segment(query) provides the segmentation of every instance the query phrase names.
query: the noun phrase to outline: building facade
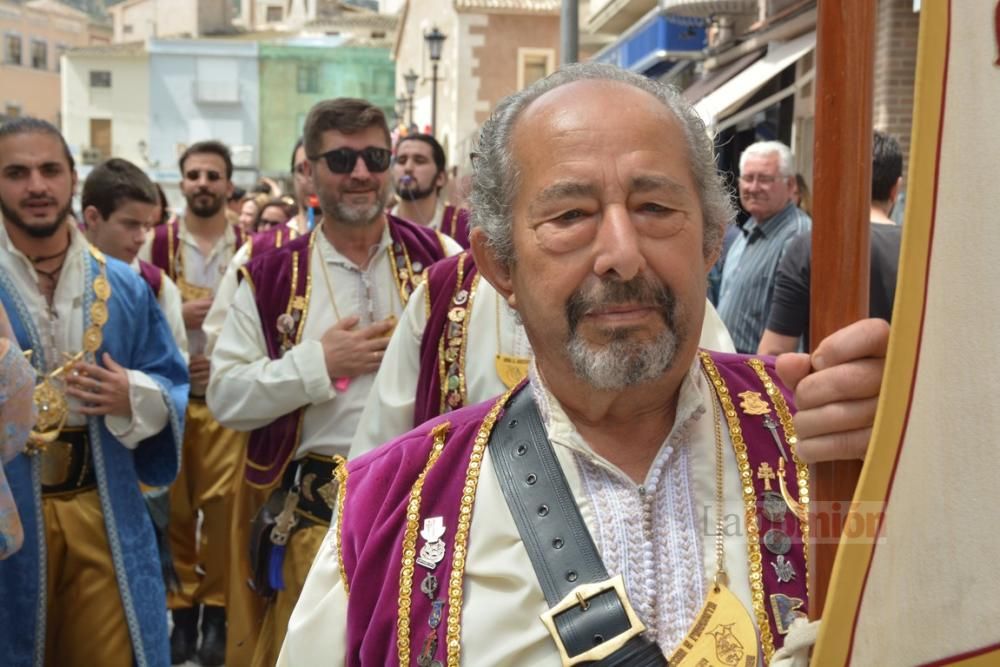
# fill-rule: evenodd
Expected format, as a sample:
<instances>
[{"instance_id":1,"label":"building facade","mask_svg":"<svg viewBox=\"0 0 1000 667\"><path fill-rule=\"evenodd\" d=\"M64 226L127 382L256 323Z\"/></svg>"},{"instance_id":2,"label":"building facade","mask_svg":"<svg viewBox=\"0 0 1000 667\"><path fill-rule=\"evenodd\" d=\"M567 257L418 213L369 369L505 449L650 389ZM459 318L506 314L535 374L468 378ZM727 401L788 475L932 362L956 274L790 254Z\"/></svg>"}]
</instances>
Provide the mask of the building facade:
<instances>
[{"instance_id":1,"label":"building facade","mask_svg":"<svg viewBox=\"0 0 1000 667\"><path fill-rule=\"evenodd\" d=\"M342 46L340 38L302 38L280 42L261 43L259 52L260 88L260 115L267 120L267 127L260 140L260 169L262 174L272 176L288 174L292 146L301 134L307 113L316 102L335 97L357 97L366 99L378 106L391 118L395 100L395 67L388 48Z\"/></svg>"},{"instance_id":2,"label":"building facade","mask_svg":"<svg viewBox=\"0 0 1000 667\"><path fill-rule=\"evenodd\" d=\"M436 90L437 103L435 135L445 148L451 166L464 173L469 169L469 155L479 128L496 104L504 97L553 71L559 64L559 0L408 0L398 5L383 5L383 11L398 8L400 19L394 51L397 96L407 97L404 75L412 69L419 76L412 102L414 123L421 132L431 129L434 90L433 67L424 36L435 27L446 35L438 68Z\"/></svg>"},{"instance_id":3,"label":"building facade","mask_svg":"<svg viewBox=\"0 0 1000 667\"><path fill-rule=\"evenodd\" d=\"M111 39L110 27L96 22L85 13L52 0L35 0L22 4L4 0L0 0L0 35L2 39L0 59L0 118L26 115L41 118L61 127L60 57L71 48L110 43Z\"/></svg>"},{"instance_id":4,"label":"building facade","mask_svg":"<svg viewBox=\"0 0 1000 667\"><path fill-rule=\"evenodd\" d=\"M118 43L140 41L156 38L183 37L197 37L230 33L234 31L233 24L235 14L231 0L127 0L107 8L113 23L114 42Z\"/></svg>"}]
</instances>

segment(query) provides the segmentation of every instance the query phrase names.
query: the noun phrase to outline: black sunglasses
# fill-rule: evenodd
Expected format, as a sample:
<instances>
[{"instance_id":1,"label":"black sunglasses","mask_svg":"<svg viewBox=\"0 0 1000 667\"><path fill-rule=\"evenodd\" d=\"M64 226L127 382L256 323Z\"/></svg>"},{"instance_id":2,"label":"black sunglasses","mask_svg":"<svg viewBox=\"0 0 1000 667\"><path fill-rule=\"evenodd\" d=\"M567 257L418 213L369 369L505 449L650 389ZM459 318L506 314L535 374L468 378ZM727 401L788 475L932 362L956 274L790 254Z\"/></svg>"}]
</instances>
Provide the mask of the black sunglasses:
<instances>
[{"instance_id":1,"label":"black sunglasses","mask_svg":"<svg viewBox=\"0 0 1000 667\"><path fill-rule=\"evenodd\" d=\"M347 174L353 171L359 156L362 158L369 172L378 173L386 171L390 166L392 155L390 149L369 146L359 151L351 148L338 148L317 156L311 159L318 160L323 159L331 172L339 174Z\"/></svg>"}]
</instances>

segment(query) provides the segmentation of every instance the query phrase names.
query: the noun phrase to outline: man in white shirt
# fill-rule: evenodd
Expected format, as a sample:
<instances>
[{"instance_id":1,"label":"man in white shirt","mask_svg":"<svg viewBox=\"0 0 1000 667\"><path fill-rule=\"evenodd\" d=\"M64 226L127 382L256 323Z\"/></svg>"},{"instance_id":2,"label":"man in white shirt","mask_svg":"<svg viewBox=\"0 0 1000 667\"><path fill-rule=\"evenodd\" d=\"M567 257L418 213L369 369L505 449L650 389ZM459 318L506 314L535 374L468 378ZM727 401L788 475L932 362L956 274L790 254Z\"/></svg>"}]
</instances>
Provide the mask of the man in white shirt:
<instances>
[{"instance_id":1,"label":"man in white shirt","mask_svg":"<svg viewBox=\"0 0 1000 667\"><path fill-rule=\"evenodd\" d=\"M263 544L266 551L251 574L245 558L232 565L247 570L244 580L252 575L261 596L238 628L231 622L227 664L273 665L307 569L327 529L336 485L333 472L345 457L391 330L426 269L439 258L461 251L455 242L437 232L384 213L389 194L390 137L383 112L364 100L342 98L318 103L307 117L304 133L307 167L324 215L314 231L249 262L212 355L213 374L208 393L208 404L221 424L251 432L244 474L236 502L235 526L244 527L269 497L278 519ZM239 554L248 552L242 541Z\"/></svg>"},{"instance_id":2,"label":"man in white shirt","mask_svg":"<svg viewBox=\"0 0 1000 667\"><path fill-rule=\"evenodd\" d=\"M169 656L164 590L154 532L138 485L165 486L177 475L183 414L188 392L187 371L161 311L148 288L130 267L90 246L68 216L76 180L73 159L59 131L46 121L21 117L0 126L0 206L4 222L0 235L0 296L22 349L28 351L39 378L34 397L39 413L30 448L4 466L26 531L24 548L0 566L0 641L7 664L165 664Z\"/></svg>"},{"instance_id":3,"label":"man in white shirt","mask_svg":"<svg viewBox=\"0 0 1000 667\"><path fill-rule=\"evenodd\" d=\"M480 271L519 315L535 356L528 380L497 401L450 412L347 464L333 526L317 556L291 621L279 665L366 664L566 665L570 657L609 664L674 664L687 655L693 664L768 664L808 607L805 568L808 528L810 430L796 434L791 393L777 377L772 360L698 351L708 274L734 212L726 186L716 170L712 141L696 112L673 89L607 64L572 65L501 101L481 131L472 194L472 249ZM803 407L840 401L853 418L823 425L835 432L871 422L875 406L863 399L878 391L879 373L859 369L851 386L831 384L825 346L811 361L821 370L801 386ZM853 351L859 356L884 356L885 335ZM785 374L794 386L809 369L809 358L793 358L797 372ZM828 389L822 400L805 402L808 387Z\"/></svg>"},{"instance_id":4,"label":"man in white shirt","mask_svg":"<svg viewBox=\"0 0 1000 667\"><path fill-rule=\"evenodd\" d=\"M181 190L188 204L183 214L156 228L140 252L140 258L158 267L176 282L181 294L190 355L191 395L188 407L181 473L171 490L169 533L180 589L167 596L174 623L170 644L175 665L196 656L202 665L222 665L226 640L226 603L232 487L245 437L218 424L209 411L204 398L210 375L210 363L206 351L206 336L201 328L226 267L244 240L241 232L228 220L226 202L232 190L232 160L228 146L213 140L193 143L180 157ZM198 622L201 617L201 643L198 647Z\"/></svg>"}]
</instances>

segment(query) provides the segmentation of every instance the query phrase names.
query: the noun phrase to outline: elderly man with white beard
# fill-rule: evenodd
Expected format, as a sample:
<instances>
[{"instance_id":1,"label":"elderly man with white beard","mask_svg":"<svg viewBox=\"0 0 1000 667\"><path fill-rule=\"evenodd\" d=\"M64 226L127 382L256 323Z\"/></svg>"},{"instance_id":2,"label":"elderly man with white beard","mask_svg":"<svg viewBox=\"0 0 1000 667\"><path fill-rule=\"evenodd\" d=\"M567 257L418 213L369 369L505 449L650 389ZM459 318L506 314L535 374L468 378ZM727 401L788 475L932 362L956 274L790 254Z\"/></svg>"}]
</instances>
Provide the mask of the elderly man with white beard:
<instances>
[{"instance_id":1,"label":"elderly man with white beard","mask_svg":"<svg viewBox=\"0 0 1000 667\"><path fill-rule=\"evenodd\" d=\"M334 664L471 665L653 665L698 663L751 665L770 662L808 605L805 556L809 486L806 457L848 457L863 453L874 408L869 398L877 392L886 337L885 324L864 322L829 339L812 357L782 358L783 383L771 359L698 351L707 273L718 255L722 232L734 213L728 192L715 167L712 142L699 118L674 90L614 67L590 63L569 67L502 101L484 126L474 162L472 247L478 268L521 318L535 357L527 380L498 399L440 416L341 469L336 517L291 618L280 665ZM793 400L813 421L796 435ZM837 422L823 418L823 406L837 407ZM736 512L738 532L722 523ZM829 442L851 446L830 452Z\"/></svg>"}]
</instances>

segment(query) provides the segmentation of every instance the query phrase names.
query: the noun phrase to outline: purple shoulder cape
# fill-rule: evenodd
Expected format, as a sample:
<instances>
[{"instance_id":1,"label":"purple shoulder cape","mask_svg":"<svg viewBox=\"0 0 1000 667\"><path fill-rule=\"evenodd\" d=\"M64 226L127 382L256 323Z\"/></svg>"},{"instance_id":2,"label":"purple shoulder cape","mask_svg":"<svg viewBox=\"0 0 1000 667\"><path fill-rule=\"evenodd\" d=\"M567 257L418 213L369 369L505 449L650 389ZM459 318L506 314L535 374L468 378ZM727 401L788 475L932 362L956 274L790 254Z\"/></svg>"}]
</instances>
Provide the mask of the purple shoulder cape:
<instances>
[{"instance_id":1,"label":"purple shoulder cape","mask_svg":"<svg viewBox=\"0 0 1000 667\"><path fill-rule=\"evenodd\" d=\"M441 357L448 338L460 337L468 323L468 311L471 307L471 288L477 269L471 253L464 252L440 261L427 271L426 280L430 309L420 345L420 370L417 387L413 425L416 426L448 410L462 407L465 403L463 394L456 393L457 404L449 405L441 386L442 378L456 375L443 366L444 362L464 369L464 358L455 358L447 362ZM456 308L463 309L467 312L460 322L449 320L449 313ZM465 297L459 296L464 289Z\"/></svg>"},{"instance_id":2,"label":"purple shoulder cape","mask_svg":"<svg viewBox=\"0 0 1000 667\"><path fill-rule=\"evenodd\" d=\"M242 276L249 279L253 289L268 356L276 360L288 349L300 342L309 307L307 291L311 242L313 235L309 234L295 239L254 258L243 268ZM303 409L298 409L275 420L266 426L251 432L248 443L245 477L250 485L260 488L267 488L277 483L298 447ZM400 291L406 298L423 278L424 271L443 257L443 250L434 231L388 215L393 257L397 259L396 276ZM278 326L279 318L295 322L292 329Z\"/></svg>"},{"instance_id":3,"label":"purple shoulder cape","mask_svg":"<svg viewBox=\"0 0 1000 667\"><path fill-rule=\"evenodd\" d=\"M469 238L470 228L469 224L470 218L469 210L464 208L458 208L452 205L447 205L444 210L441 225L441 232L451 237L467 251L470 247L470 242Z\"/></svg>"},{"instance_id":4,"label":"purple shoulder cape","mask_svg":"<svg viewBox=\"0 0 1000 667\"><path fill-rule=\"evenodd\" d=\"M411 620L404 635L410 646L410 665L421 651L416 629L423 629L431 615L441 613L439 645L432 657L447 664L449 643L462 637L445 633L460 633L461 608L452 609L450 600L462 601L452 594L461 590L468 535L464 543L458 536L462 516L471 521L483 445L494 420L501 412L502 404L494 400L441 415L398 439L349 463L342 493L342 518L339 525L342 575L349 591L347 627L347 665L389 664L398 661L397 622L402 609ZM780 648L788 625L796 615L808 613L805 544L808 532L789 509L780 520L772 521L764 515L764 481L755 474L765 462L777 474L779 451L761 416L742 413L741 396L753 406L754 394L769 407L786 451L792 452L781 425L794 411L790 393L775 378L772 360L713 352L708 355L718 383L735 404L723 414L735 442L743 443L745 456L736 455L753 477L752 492L744 491L748 514L754 516L755 524L748 528L748 557L754 606L751 610L761 635L762 648L768 660L775 649ZM447 553L434 572L440 586L437 596L441 608L434 608L429 597L419 592L424 570L412 564L424 541L417 535L426 517L442 517L448 532ZM764 544L764 535L774 529L789 537L783 561L790 564L796 576L780 582L775 556ZM808 471L789 461L789 488L792 495L808 495ZM771 534L770 543L783 551L787 543ZM756 359L767 383L748 361ZM767 510L774 517L773 504Z\"/></svg>"},{"instance_id":5,"label":"purple shoulder cape","mask_svg":"<svg viewBox=\"0 0 1000 667\"><path fill-rule=\"evenodd\" d=\"M150 287L157 298L159 297L163 281L163 270L156 266L142 260L139 260L140 275Z\"/></svg>"},{"instance_id":6,"label":"purple shoulder cape","mask_svg":"<svg viewBox=\"0 0 1000 667\"><path fill-rule=\"evenodd\" d=\"M176 261L180 246L179 235L179 228L180 224L179 217L175 214L169 218L166 224L155 226L151 252L151 263L165 272L172 280L176 281L177 262ZM239 226L233 225L237 249L242 245L245 236Z\"/></svg>"}]
</instances>

